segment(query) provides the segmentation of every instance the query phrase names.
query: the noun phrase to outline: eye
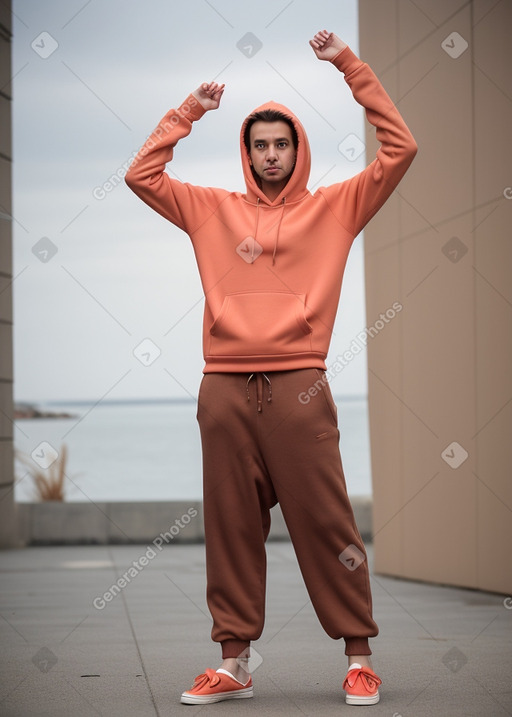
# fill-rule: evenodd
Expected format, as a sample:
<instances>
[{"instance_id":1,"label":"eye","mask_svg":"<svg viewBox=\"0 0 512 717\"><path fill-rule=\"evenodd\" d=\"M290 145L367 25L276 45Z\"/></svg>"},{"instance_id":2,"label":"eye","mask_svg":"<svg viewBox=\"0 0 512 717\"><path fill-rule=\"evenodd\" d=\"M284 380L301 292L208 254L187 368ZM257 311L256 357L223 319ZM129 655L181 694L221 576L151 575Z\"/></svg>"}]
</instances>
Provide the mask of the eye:
<instances>
[{"instance_id":1,"label":"eye","mask_svg":"<svg viewBox=\"0 0 512 717\"><path fill-rule=\"evenodd\" d=\"M255 148L258 149L262 149L264 147L264 143L262 142L259 142L255 143Z\"/></svg>"},{"instance_id":2,"label":"eye","mask_svg":"<svg viewBox=\"0 0 512 717\"><path fill-rule=\"evenodd\" d=\"M288 146L286 145L289 144L285 141L281 141L283 142L279 142L278 145L280 148L284 148Z\"/></svg>"}]
</instances>

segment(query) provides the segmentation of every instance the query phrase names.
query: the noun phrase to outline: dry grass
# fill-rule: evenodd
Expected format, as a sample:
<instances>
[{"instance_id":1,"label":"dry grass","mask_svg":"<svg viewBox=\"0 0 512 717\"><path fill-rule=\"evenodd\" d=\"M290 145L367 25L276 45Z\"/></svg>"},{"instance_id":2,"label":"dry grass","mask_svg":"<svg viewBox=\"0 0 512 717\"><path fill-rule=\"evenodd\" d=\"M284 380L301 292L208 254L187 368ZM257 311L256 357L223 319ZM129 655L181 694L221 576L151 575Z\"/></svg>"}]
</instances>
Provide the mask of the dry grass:
<instances>
[{"instance_id":1,"label":"dry grass","mask_svg":"<svg viewBox=\"0 0 512 717\"><path fill-rule=\"evenodd\" d=\"M34 487L34 496L37 501L59 501L61 502L65 500L65 491L66 467L68 455L66 445L62 444L58 457L47 469L43 470L35 464L31 457L18 453L17 458L28 467L28 471L33 481Z\"/></svg>"}]
</instances>

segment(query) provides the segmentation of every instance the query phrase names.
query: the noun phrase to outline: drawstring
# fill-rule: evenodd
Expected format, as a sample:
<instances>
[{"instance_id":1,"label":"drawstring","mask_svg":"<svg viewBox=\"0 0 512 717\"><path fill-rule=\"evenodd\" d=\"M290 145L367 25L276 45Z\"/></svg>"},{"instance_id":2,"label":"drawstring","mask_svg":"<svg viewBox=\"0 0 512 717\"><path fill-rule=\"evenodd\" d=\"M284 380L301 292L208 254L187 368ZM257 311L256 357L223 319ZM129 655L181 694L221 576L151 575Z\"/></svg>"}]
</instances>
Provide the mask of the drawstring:
<instances>
[{"instance_id":1,"label":"drawstring","mask_svg":"<svg viewBox=\"0 0 512 717\"><path fill-rule=\"evenodd\" d=\"M246 386L247 396L248 403L250 401L249 386L249 384L251 380L254 376L254 373L251 373L248 378Z\"/></svg>"},{"instance_id":2,"label":"drawstring","mask_svg":"<svg viewBox=\"0 0 512 717\"><path fill-rule=\"evenodd\" d=\"M276 257L279 238L281 224L283 219L286 201L286 197L283 197L281 204L281 210L277 225L276 237L272 257L272 265L275 265L275 261ZM254 263L255 259L254 255L255 245L257 240L259 221L260 203L260 199L258 196L256 207L256 216L254 233L254 237L251 243L251 263Z\"/></svg>"},{"instance_id":3,"label":"drawstring","mask_svg":"<svg viewBox=\"0 0 512 717\"><path fill-rule=\"evenodd\" d=\"M272 385L269 377L264 373L263 372L263 376L267 382L268 386L268 396L267 400L269 403L272 402Z\"/></svg>"},{"instance_id":4,"label":"drawstring","mask_svg":"<svg viewBox=\"0 0 512 717\"><path fill-rule=\"evenodd\" d=\"M276 256L279 237L280 228L281 224L284 214L285 205L286 201L286 197L283 197L282 202L282 207L280 217L278 223L275 243L272 258L272 265L275 265L275 260Z\"/></svg>"},{"instance_id":5,"label":"drawstring","mask_svg":"<svg viewBox=\"0 0 512 717\"><path fill-rule=\"evenodd\" d=\"M258 413L262 412L262 406L263 382L262 377L266 380L268 388L268 395L267 402L272 402L272 385L270 380L268 376L264 373L251 373L248 378L246 385L247 397L248 403L250 400L249 385L251 381L255 376L256 380L257 408Z\"/></svg>"},{"instance_id":6,"label":"drawstring","mask_svg":"<svg viewBox=\"0 0 512 717\"><path fill-rule=\"evenodd\" d=\"M257 236L259 223L259 213L260 203L260 199L258 196L257 201L256 220L254 234L254 239L252 242L251 264L252 262L253 264L255 260L254 255L255 245L257 240Z\"/></svg>"}]
</instances>

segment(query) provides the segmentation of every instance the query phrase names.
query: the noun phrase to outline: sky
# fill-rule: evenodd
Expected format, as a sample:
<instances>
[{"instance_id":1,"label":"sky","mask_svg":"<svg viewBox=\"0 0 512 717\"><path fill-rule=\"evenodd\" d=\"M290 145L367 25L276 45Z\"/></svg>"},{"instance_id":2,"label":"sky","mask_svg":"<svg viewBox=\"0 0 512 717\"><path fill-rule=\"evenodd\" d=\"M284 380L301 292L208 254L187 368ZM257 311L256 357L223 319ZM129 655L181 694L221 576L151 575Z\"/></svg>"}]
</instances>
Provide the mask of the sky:
<instances>
[{"instance_id":1,"label":"sky","mask_svg":"<svg viewBox=\"0 0 512 717\"><path fill-rule=\"evenodd\" d=\"M15 400L33 402L143 398L196 397L204 366L201 343L203 294L189 237L143 204L121 180L130 161L169 107L177 107L202 81L213 80L227 84L220 108L195 123L191 134L179 144L169 168L182 182L245 191L239 153L239 130L244 117L264 101L273 100L288 106L305 125L313 153L309 190L352 177L374 158L362 154L354 161L345 157L337 147L351 133L364 140L364 115L336 68L318 60L307 42L320 28L334 31L358 54L357 2L353 0L287 0L244 3L233 0L190 0L186 3L151 0L143 3L132 0L13 0L13 80L14 386ZM350 346L365 326L363 235L356 239L349 257L327 365ZM365 350L360 350L331 381L332 393L362 395L367 391ZM140 358L142 342L149 339L158 357L147 366ZM107 184L112 175L120 181Z\"/></svg>"}]
</instances>

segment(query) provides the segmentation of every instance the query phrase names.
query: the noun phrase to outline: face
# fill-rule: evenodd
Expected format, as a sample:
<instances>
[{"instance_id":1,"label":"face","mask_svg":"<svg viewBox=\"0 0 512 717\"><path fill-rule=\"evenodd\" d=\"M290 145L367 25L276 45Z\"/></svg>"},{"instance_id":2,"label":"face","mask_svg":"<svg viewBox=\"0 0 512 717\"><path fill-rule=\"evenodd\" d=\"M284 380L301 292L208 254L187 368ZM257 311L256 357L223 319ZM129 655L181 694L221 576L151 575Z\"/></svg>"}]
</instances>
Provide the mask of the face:
<instances>
[{"instance_id":1,"label":"face","mask_svg":"<svg viewBox=\"0 0 512 717\"><path fill-rule=\"evenodd\" d=\"M278 196L286 184L294 168L296 157L296 151L293 143L291 127L284 121L269 122L255 121L250 129L250 149L249 156L250 164L261 181L261 187L263 191L269 198L273 199Z\"/></svg>"}]
</instances>

